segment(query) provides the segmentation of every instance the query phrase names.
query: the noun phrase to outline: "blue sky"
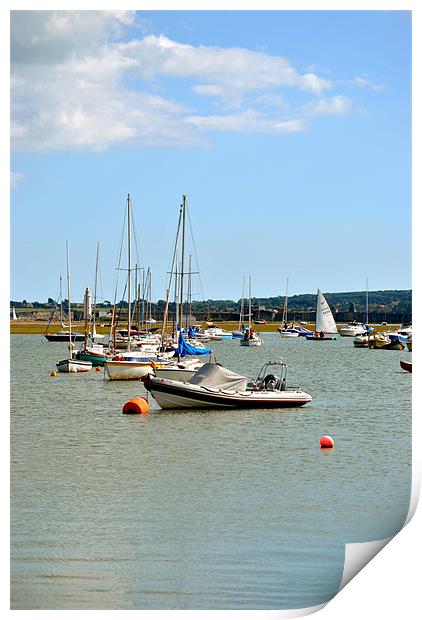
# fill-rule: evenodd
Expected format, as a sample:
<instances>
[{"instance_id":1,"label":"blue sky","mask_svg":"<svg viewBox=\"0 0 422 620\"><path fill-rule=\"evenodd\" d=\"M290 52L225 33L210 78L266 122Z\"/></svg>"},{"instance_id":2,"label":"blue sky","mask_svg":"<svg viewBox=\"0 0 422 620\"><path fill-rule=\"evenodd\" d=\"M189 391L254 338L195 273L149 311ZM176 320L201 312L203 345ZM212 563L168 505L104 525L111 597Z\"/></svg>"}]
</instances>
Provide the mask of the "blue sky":
<instances>
[{"instance_id":1,"label":"blue sky","mask_svg":"<svg viewBox=\"0 0 422 620\"><path fill-rule=\"evenodd\" d=\"M11 299L43 300L57 296L59 273L65 274L65 240L70 242L73 300L81 300L85 286L93 286L96 244L100 242L101 280L100 297L111 300L126 198L130 191L143 265L152 269L154 299L163 298L182 193L187 195L202 286L194 288L198 298L240 298L243 274L251 274L254 296L264 297L284 294L287 275L291 294L302 292L364 290L368 277L370 289L411 288L411 14L403 11L258 11L34 12L22 11L12 17L12 84Z\"/></svg>"}]
</instances>

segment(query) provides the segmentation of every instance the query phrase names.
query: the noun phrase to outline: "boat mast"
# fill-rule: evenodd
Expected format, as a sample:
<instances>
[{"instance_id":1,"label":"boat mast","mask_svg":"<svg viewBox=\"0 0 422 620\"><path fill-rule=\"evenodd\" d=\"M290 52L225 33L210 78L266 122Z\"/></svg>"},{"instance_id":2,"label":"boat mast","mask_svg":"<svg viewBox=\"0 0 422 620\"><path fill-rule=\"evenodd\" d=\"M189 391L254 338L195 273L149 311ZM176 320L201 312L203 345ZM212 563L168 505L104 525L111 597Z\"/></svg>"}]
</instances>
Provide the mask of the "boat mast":
<instances>
[{"instance_id":1,"label":"boat mast","mask_svg":"<svg viewBox=\"0 0 422 620\"><path fill-rule=\"evenodd\" d=\"M183 317L183 301L184 267L185 239L186 210L186 195L183 195L182 210L182 234L181 257L181 262L180 285L180 290L179 309L180 307L179 316L179 326L181 331L182 327Z\"/></svg>"},{"instance_id":2,"label":"boat mast","mask_svg":"<svg viewBox=\"0 0 422 620\"><path fill-rule=\"evenodd\" d=\"M88 289L87 287L85 291L84 306L85 323L84 326L84 350L88 349L87 348L88 342L88 294Z\"/></svg>"},{"instance_id":3,"label":"boat mast","mask_svg":"<svg viewBox=\"0 0 422 620\"><path fill-rule=\"evenodd\" d=\"M175 269L175 295L176 297L177 279L177 252L179 239L179 235L182 216L182 204L180 207L178 224L175 243L173 253L172 261L170 270L169 279L166 295L166 303L163 317L163 321L161 339L162 346L163 346L165 335L166 325L168 317L168 313L170 300L171 288L173 273ZM173 318L173 331L174 329L174 317ZM176 299L175 304L176 306Z\"/></svg>"},{"instance_id":4,"label":"boat mast","mask_svg":"<svg viewBox=\"0 0 422 620\"><path fill-rule=\"evenodd\" d=\"M286 325L288 318L288 312L287 307L288 309L288 276L286 279L286 287L285 300L283 310L283 323L285 323Z\"/></svg>"},{"instance_id":5,"label":"boat mast","mask_svg":"<svg viewBox=\"0 0 422 620\"><path fill-rule=\"evenodd\" d=\"M243 323L244 311L244 307L245 287L245 275L243 275L242 292L241 305L240 309L239 322L238 330L240 331Z\"/></svg>"},{"instance_id":6,"label":"boat mast","mask_svg":"<svg viewBox=\"0 0 422 620\"><path fill-rule=\"evenodd\" d=\"M192 304L192 254L190 254L189 257L189 270L188 291L188 311L186 319L186 325L187 329L191 326L190 323L191 312Z\"/></svg>"},{"instance_id":7,"label":"boat mast","mask_svg":"<svg viewBox=\"0 0 422 620\"><path fill-rule=\"evenodd\" d=\"M127 201L128 232L128 339L127 350L130 351L131 343L131 219L130 198L130 194L128 194Z\"/></svg>"},{"instance_id":8,"label":"boat mast","mask_svg":"<svg viewBox=\"0 0 422 620\"><path fill-rule=\"evenodd\" d=\"M72 357L72 344L71 323L71 311L70 288L70 277L69 254L69 244L67 240L66 242L67 267L67 280L68 296L69 330L69 349L70 357Z\"/></svg>"},{"instance_id":9,"label":"boat mast","mask_svg":"<svg viewBox=\"0 0 422 620\"><path fill-rule=\"evenodd\" d=\"M60 323L62 330L64 326L63 322L63 318L62 299L62 276L60 273Z\"/></svg>"},{"instance_id":10,"label":"boat mast","mask_svg":"<svg viewBox=\"0 0 422 620\"><path fill-rule=\"evenodd\" d=\"M252 315L251 308L252 308L251 303L251 275L249 275L249 324L248 322L249 331L250 333L251 327L251 313Z\"/></svg>"},{"instance_id":11,"label":"boat mast","mask_svg":"<svg viewBox=\"0 0 422 620\"><path fill-rule=\"evenodd\" d=\"M369 313L368 294L368 278L367 276L366 283L366 325L368 325L369 321Z\"/></svg>"},{"instance_id":12,"label":"boat mast","mask_svg":"<svg viewBox=\"0 0 422 620\"><path fill-rule=\"evenodd\" d=\"M97 287L97 276L98 272L99 252L99 242L97 242L96 261L95 277L94 288L93 312L92 325L92 338L93 342L96 335L96 309Z\"/></svg>"}]
</instances>

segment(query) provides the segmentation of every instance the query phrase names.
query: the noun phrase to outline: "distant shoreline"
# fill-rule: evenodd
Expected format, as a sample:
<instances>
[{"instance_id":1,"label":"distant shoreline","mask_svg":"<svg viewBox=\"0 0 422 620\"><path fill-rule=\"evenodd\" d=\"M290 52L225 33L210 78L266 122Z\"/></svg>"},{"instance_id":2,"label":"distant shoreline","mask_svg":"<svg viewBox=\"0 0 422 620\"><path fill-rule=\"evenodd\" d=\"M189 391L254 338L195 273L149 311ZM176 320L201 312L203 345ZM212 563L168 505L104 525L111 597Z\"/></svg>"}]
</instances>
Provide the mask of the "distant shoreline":
<instances>
[{"instance_id":1,"label":"distant shoreline","mask_svg":"<svg viewBox=\"0 0 422 620\"><path fill-rule=\"evenodd\" d=\"M42 335L46 333L48 321L16 321L10 320L10 334L38 334ZM283 322L270 322L272 323L260 324L252 323L252 327L256 332L267 333L273 332L276 333ZM230 331L234 331L238 330L238 322L230 321L215 321L212 323L221 328ZM385 325L372 324L376 329L376 331L383 331L397 329L400 325L396 323ZM84 332L84 322L72 322L72 331ZM110 326L100 326L96 325L96 332L107 336L110 332ZM49 333L55 333L62 329L59 323L52 323L49 329ZM315 328L315 323L309 323L303 326L313 332ZM154 326L155 330L160 332L162 328L162 322L157 322ZM127 327L122 324L117 329L124 329ZM347 324L344 322L340 322L336 324L340 326ZM171 332L171 326L165 331ZM206 327L204 321L201 326ZM299 323L295 322L296 326Z\"/></svg>"}]
</instances>

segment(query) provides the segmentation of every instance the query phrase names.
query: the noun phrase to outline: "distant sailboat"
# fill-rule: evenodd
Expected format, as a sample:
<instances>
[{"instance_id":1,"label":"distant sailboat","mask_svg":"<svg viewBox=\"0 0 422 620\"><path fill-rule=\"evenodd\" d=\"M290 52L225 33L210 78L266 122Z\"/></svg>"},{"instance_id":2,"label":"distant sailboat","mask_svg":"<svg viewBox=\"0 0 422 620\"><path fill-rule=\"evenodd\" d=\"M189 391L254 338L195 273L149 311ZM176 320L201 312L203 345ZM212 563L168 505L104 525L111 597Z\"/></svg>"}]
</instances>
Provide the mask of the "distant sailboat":
<instances>
[{"instance_id":1,"label":"distant sailboat","mask_svg":"<svg viewBox=\"0 0 422 620\"><path fill-rule=\"evenodd\" d=\"M317 294L316 307L316 312L315 333L312 335L307 335L306 340L335 340L338 333L336 324L330 308L324 296L318 288Z\"/></svg>"},{"instance_id":2,"label":"distant sailboat","mask_svg":"<svg viewBox=\"0 0 422 620\"><path fill-rule=\"evenodd\" d=\"M56 365L58 372L64 373L85 372L92 370L92 362L75 359L73 354L74 348L74 342L72 337L71 324L71 312L70 289L70 277L69 254L69 247L68 242L66 242L67 260L67 276L68 298L68 313L69 329L68 333L69 345L68 344L69 352L69 358L59 361Z\"/></svg>"},{"instance_id":3,"label":"distant sailboat","mask_svg":"<svg viewBox=\"0 0 422 620\"><path fill-rule=\"evenodd\" d=\"M15 321L17 320L17 317L14 306L12 309L12 320Z\"/></svg>"},{"instance_id":4,"label":"distant sailboat","mask_svg":"<svg viewBox=\"0 0 422 620\"><path fill-rule=\"evenodd\" d=\"M285 338L297 337L301 334L298 329L294 327L293 322L289 327L287 323L288 311L288 276L286 282L286 289L285 300L283 309L282 324L278 329L280 337Z\"/></svg>"},{"instance_id":5,"label":"distant sailboat","mask_svg":"<svg viewBox=\"0 0 422 620\"><path fill-rule=\"evenodd\" d=\"M263 341L256 332L254 332L251 326L252 309L251 304L251 277L249 274L249 302L248 323L248 327L245 331L243 337L240 341L240 345L245 346L261 346Z\"/></svg>"}]
</instances>

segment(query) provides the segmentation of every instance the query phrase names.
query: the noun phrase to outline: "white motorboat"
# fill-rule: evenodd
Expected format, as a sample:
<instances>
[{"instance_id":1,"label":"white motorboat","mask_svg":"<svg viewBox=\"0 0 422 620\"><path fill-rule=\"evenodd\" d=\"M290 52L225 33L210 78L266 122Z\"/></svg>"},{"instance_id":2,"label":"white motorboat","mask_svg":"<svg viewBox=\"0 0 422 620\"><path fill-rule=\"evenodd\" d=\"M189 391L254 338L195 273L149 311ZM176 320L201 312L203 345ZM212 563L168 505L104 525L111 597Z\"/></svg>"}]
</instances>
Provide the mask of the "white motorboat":
<instances>
[{"instance_id":1,"label":"white motorboat","mask_svg":"<svg viewBox=\"0 0 422 620\"><path fill-rule=\"evenodd\" d=\"M368 330L366 325L357 322L353 322L339 328L338 331L339 334L344 337L355 337L359 335L364 335Z\"/></svg>"},{"instance_id":2,"label":"white motorboat","mask_svg":"<svg viewBox=\"0 0 422 620\"><path fill-rule=\"evenodd\" d=\"M360 334L356 336L353 340L353 345L358 348L368 347L369 345L369 337L368 333L364 333L366 334Z\"/></svg>"},{"instance_id":3,"label":"white motorboat","mask_svg":"<svg viewBox=\"0 0 422 620\"><path fill-rule=\"evenodd\" d=\"M221 328L216 327L208 328L202 332L197 334L198 337L203 336L211 340L232 340L233 337L232 332L227 331Z\"/></svg>"},{"instance_id":4,"label":"white motorboat","mask_svg":"<svg viewBox=\"0 0 422 620\"><path fill-rule=\"evenodd\" d=\"M242 409L253 408L265 409L270 408L282 408L299 407L311 402L312 397L300 388L286 388L287 366L280 362L269 362L263 366L256 380L249 386L245 377L216 364L206 363L189 381L185 382L159 378L150 374L143 380L145 386L162 409L169 409L180 408L184 409L217 408L223 409L238 408ZM278 376L273 372L279 372Z\"/></svg>"},{"instance_id":5,"label":"white motorboat","mask_svg":"<svg viewBox=\"0 0 422 620\"><path fill-rule=\"evenodd\" d=\"M295 326L286 327L282 328L281 325L278 329L279 334L281 338L287 338L298 337L300 334L299 330L294 327Z\"/></svg>"}]
</instances>

